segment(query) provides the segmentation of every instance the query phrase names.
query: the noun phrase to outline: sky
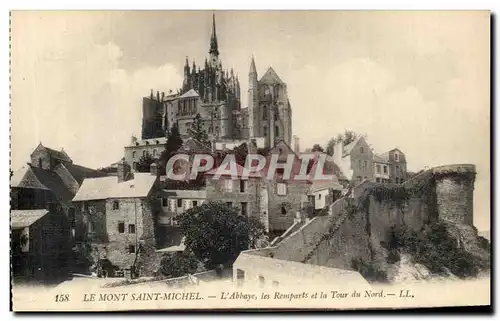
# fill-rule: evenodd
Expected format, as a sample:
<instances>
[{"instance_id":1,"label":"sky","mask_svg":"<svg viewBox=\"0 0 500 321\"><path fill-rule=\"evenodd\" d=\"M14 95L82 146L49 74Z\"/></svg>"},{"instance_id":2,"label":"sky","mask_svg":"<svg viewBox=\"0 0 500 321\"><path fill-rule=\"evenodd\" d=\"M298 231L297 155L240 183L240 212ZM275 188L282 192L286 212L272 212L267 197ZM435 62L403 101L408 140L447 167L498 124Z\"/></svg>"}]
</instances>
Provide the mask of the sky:
<instances>
[{"instance_id":1,"label":"sky","mask_svg":"<svg viewBox=\"0 0 500 321\"><path fill-rule=\"evenodd\" d=\"M247 107L248 74L251 57L254 56L259 77L271 66L287 85L292 111L293 133L299 136L302 150L318 143L324 146L329 138L348 129L364 134L376 152L381 153L396 147L406 154L409 170L417 171L425 167L458 163L475 163L478 172L475 189L475 225L481 230L490 228L490 17L486 11L385 12L352 11L216 11L216 21L220 55L224 68L233 68L240 78L243 107ZM56 149L63 148L77 164L96 168L106 166L121 159L132 135L141 136L142 97L149 95L151 89L167 92L181 87L185 57L201 66L208 54L212 17L212 11L16 11L12 13L11 72L11 159L13 170L23 166L38 143Z\"/></svg>"}]
</instances>

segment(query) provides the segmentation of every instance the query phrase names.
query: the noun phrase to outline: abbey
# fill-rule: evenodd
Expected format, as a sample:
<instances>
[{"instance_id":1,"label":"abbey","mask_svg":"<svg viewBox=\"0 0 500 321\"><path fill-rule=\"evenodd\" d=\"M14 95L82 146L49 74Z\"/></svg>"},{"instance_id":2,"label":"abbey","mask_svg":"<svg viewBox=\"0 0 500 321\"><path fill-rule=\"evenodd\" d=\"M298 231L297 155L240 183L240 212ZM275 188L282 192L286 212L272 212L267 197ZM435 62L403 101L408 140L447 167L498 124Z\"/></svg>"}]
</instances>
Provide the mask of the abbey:
<instances>
[{"instance_id":1,"label":"abbey","mask_svg":"<svg viewBox=\"0 0 500 321\"><path fill-rule=\"evenodd\" d=\"M195 118L199 114L203 124L203 128L212 142L217 141L230 143L235 141L239 143L255 138L259 143L260 147L273 147L277 141L283 140L290 145L292 136L291 111L286 85L270 66L259 81L253 56L249 69L248 108L242 108L240 83L237 73L232 69L224 69L220 57L216 29L215 14L212 23L212 29L208 54L203 65L198 67L193 59L191 65L187 56L185 61L183 82L177 92L166 95L157 91L156 96L152 90L150 96L143 98L142 140L165 137L172 126L177 123L180 134L186 139L189 135L189 130ZM135 139L131 145L142 146L141 141Z\"/></svg>"}]
</instances>

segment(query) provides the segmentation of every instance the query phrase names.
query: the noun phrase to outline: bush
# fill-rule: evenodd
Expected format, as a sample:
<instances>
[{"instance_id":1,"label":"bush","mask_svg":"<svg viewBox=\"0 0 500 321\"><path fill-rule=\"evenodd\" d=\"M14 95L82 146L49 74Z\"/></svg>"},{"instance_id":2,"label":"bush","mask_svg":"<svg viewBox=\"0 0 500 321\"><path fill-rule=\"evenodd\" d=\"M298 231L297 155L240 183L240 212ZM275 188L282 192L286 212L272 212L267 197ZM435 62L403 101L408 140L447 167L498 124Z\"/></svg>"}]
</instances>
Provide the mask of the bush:
<instances>
[{"instance_id":1,"label":"bush","mask_svg":"<svg viewBox=\"0 0 500 321\"><path fill-rule=\"evenodd\" d=\"M476 276L483 265L481 260L457 245L456 240L450 236L445 225L441 223L436 223L428 226L427 228L420 232L404 229L400 229L397 231L393 229L389 232L388 250L393 251L403 250L411 254L415 262L426 266L433 273L445 274L447 269L455 275L462 278Z\"/></svg>"},{"instance_id":2,"label":"bush","mask_svg":"<svg viewBox=\"0 0 500 321\"><path fill-rule=\"evenodd\" d=\"M361 259L352 259L351 263L351 267L355 270L359 272L367 281L374 282L388 282L388 278L386 272L379 269L374 265L364 261Z\"/></svg>"},{"instance_id":3,"label":"bush","mask_svg":"<svg viewBox=\"0 0 500 321\"><path fill-rule=\"evenodd\" d=\"M180 252L169 253L165 254L161 261L160 273L165 276L170 277L178 277L183 276L187 274L192 274L198 272L198 270L200 263L192 253L188 251Z\"/></svg>"}]
</instances>

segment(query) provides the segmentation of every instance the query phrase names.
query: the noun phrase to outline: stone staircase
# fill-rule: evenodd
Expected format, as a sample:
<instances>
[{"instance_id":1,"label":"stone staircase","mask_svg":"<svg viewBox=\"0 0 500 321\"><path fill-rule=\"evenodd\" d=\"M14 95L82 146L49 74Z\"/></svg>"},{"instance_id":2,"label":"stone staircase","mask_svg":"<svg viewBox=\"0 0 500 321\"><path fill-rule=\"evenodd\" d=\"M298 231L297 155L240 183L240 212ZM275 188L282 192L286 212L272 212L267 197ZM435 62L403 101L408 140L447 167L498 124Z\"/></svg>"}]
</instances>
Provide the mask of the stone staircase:
<instances>
[{"instance_id":1,"label":"stone staircase","mask_svg":"<svg viewBox=\"0 0 500 321\"><path fill-rule=\"evenodd\" d=\"M330 225L330 227L326 233L322 235L320 239L316 243L301 262L302 263L307 263L312 257L320 245L325 241L331 239L336 232L344 222L348 215L348 213L344 207L350 203L351 199L347 197L338 200L332 204L329 210L331 217L328 222Z\"/></svg>"}]
</instances>

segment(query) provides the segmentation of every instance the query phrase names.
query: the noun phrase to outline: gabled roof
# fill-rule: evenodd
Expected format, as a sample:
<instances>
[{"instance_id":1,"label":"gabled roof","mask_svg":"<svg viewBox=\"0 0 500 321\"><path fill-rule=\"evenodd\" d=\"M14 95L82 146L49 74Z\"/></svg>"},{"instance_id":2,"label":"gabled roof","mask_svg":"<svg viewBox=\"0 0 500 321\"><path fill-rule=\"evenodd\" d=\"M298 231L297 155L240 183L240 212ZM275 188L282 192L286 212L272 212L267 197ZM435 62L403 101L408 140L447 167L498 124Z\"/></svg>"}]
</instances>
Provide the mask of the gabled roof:
<instances>
[{"instance_id":1,"label":"gabled roof","mask_svg":"<svg viewBox=\"0 0 500 321\"><path fill-rule=\"evenodd\" d=\"M149 173L134 173L132 179L123 182L119 182L116 176L110 176L95 178L88 178L84 180L79 190L72 201L99 200L113 198L143 198L148 196L156 180L156 176Z\"/></svg>"},{"instance_id":2,"label":"gabled roof","mask_svg":"<svg viewBox=\"0 0 500 321\"><path fill-rule=\"evenodd\" d=\"M11 187L25 188L49 190L61 201L66 202L70 202L74 195L68 187L64 183L60 177L55 172L36 167L29 165L27 165L20 170L14 173L11 183Z\"/></svg>"},{"instance_id":3,"label":"gabled roof","mask_svg":"<svg viewBox=\"0 0 500 321\"><path fill-rule=\"evenodd\" d=\"M192 89L191 89L185 93L178 98L184 99L183 98L199 97L199 95L196 90Z\"/></svg>"},{"instance_id":4,"label":"gabled roof","mask_svg":"<svg viewBox=\"0 0 500 321\"><path fill-rule=\"evenodd\" d=\"M338 183L337 181L333 180L329 181L323 180L315 180L317 181L312 181L312 184L310 188L309 192L312 193L322 190L327 189L339 190L339 191L343 190L343 186Z\"/></svg>"},{"instance_id":5,"label":"gabled roof","mask_svg":"<svg viewBox=\"0 0 500 321\"><path fill-rule=\"evenodd\" d=\"M87 178L100 177L107 176L107 174L103 172L82 166L70 163L65 163L67 164L60 164L60 166L64 166L78 183L80 185L81 185L84 179Z\"/></svg>"},{"instance_id":6,"label":"gabled roof","mask_svg":"<svg viewBox=\"0 0 500 321\"><path fill-rule=\"evenodd\" d=\"M389 164L388 155L386 152L384 156L384 154L379 155L375 154L373 156L373 161L379 163L385 163Z\"/></svg>"},{"instance_id":7,"label":"gabled roof","mask_svg":"<svg viewBox=\"0 0 500 321\"><path fill-rule=\"evenodd\" d=\"M50 212L45 209L39 209L37 210L11 210L10 214L11 218L11 228L14 229L29 227L34 223Z\"/></svg>"},{"instance_id":8,"label":"gabled roof","mask_svg":"<svg viewBox=\"0 0 500 321\"><path fill-rule=\"evenodd\" d=\"M280 78L272 67L269 67L268 69L262 77L259 82L259 83L266 84L284 84L284 83Z\"/></svg>"},{"instance_id":9,"label":"gabled roof","mask_svg":"<svg viewBox=\"0 0 500 321\"><path fill-rule=\"evenodd\" d=\"M45 149L52 158L66 162L72 163L73 162L71 158L68 156L64 150L58 151L44 146L40 143L35 150L40 149L38 148Z\"/></svg>"},{"instance_id":10,"label":"gabled roof","mask_svg":"<svg viewBox=\"0 0 500 321\"><path fill-rule=\"evenodd\" d=\"M354 141L343 147L343 156L346 156L350 154L352 150L357 144L360 139L364 137L360 136L359 137L354 140Z\"/></svg>"}]
</instances>

